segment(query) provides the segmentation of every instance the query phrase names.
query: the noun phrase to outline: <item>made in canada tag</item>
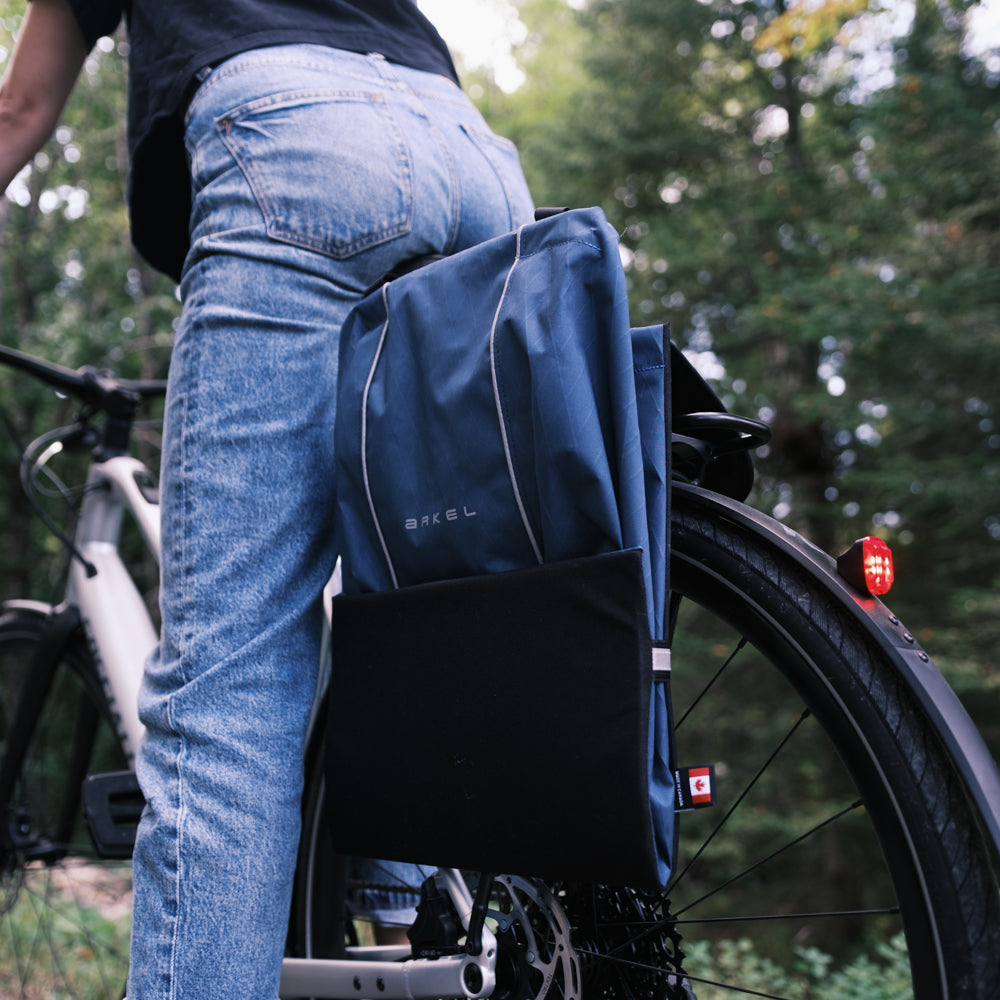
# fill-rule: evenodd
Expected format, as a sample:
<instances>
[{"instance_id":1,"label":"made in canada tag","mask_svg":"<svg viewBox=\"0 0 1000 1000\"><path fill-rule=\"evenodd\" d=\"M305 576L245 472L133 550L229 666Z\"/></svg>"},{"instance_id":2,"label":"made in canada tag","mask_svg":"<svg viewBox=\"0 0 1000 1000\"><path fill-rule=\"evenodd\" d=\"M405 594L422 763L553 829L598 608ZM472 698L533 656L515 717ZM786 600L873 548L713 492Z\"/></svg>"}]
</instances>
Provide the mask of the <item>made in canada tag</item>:
<instances>
[{"instance_id":1,"label":"made in canada tag","mask_svg":"<svg viewBox=\"0 0 1000 1000\"><path fill-rule=\"evenodd\" d=\"M682 768L674 771L675 791L675 810L684 811L712 806L716 803L715 786L715 765L703 765L696 767Z\"/></svg>"}]
</instances>

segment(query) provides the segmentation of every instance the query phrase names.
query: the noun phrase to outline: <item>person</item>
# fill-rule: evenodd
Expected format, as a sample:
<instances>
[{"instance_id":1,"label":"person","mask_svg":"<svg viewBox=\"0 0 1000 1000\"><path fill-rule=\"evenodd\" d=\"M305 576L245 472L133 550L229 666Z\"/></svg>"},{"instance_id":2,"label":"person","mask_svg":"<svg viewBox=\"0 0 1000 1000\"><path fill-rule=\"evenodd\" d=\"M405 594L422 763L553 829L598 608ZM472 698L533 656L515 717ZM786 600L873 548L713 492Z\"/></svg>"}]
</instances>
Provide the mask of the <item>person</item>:
<instances>
[{"instance_id":1,"label":"person","mask_svg":"<svg viewBox=\"0 0 1000 1000\"><path fill-rule=\"evenodd\" d=\"M334 566L331 513L338 338L343 319L365 290L396 263L419 254L453 252L531 221L532 202L513 146L492 134L462 90L446 45L412 0L32 0L0 91L0 186L6 187L50 134L91 47L125 18L129 36L129 210L133 242L151 264L180 281L182 315L171 359L162 462L162 638L144 673L139 712L147 732L136 767L147 802L135 849L130 998L273 999L277 992L298 837L304 735L317 681L323 586Z\"/></svg>"}]
</instances>

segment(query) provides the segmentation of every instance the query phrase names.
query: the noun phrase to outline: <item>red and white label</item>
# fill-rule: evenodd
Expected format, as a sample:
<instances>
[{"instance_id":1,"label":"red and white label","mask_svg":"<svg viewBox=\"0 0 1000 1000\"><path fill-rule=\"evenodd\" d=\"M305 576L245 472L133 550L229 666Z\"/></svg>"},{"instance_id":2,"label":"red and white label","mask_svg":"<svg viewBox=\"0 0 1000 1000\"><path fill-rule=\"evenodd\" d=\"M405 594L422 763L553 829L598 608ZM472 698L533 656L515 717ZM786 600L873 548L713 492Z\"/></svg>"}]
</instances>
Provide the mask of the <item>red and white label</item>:
<instances>
[{"instance_id":1,"label":"red and white label","mask_svg":"<svg viewBox=\"0 0 1000 1000\"><path fill-rule=\"evenodd\" d=\"M694 806L711 804L713 798L711 780L711 773L709 767L691 769L688 773L691 802Z\"/></svg>"}]
</instances>

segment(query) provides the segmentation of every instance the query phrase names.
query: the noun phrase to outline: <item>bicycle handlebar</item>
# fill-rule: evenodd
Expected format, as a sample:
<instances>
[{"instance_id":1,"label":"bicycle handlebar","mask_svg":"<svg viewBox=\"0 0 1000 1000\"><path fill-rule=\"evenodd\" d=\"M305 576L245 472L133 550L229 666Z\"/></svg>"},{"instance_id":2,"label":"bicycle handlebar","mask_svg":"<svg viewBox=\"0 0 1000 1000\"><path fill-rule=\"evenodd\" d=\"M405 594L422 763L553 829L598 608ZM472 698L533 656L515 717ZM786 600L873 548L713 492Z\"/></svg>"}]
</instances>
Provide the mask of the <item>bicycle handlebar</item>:
<instances>
[{"instance_id":1,"label":"bicycle handlebar","mask_svg":"<svg viewBox=\"0 0 1000 1000\"><path fill-rule=\"evenodd\" d=\"M72 396L93 407L114 417L130 417L142 399L162 396L166 389L166 382L161 380L143 381L120 379L89 366L74 370L32 356L0 344L0 362L25 372L64 394Z\"/></svg>"}]
</instances>

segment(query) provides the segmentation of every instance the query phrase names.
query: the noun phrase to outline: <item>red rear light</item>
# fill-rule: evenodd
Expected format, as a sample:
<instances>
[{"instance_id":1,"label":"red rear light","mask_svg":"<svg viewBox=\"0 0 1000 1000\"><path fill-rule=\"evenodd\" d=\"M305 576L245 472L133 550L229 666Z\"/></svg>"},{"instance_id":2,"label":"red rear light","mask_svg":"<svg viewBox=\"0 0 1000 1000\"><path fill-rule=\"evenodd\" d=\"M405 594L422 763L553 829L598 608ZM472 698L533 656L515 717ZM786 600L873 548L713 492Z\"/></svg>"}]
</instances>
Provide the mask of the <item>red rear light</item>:
<instances>
[{"instance_id":1,"label":"red rear light","mask_svg":"<svg viewBox=\"0 0 1000 1000\"><path fill-rule=\"evenodd\" d=\"M876 596L885 595L890 589L894 580L893 560L890 548L883 539L872 536L868 536L856 541L849 550L839 557L837 561L838 571L842 577L858 589L862 589Z\"/></svg>"}]
</instances>

